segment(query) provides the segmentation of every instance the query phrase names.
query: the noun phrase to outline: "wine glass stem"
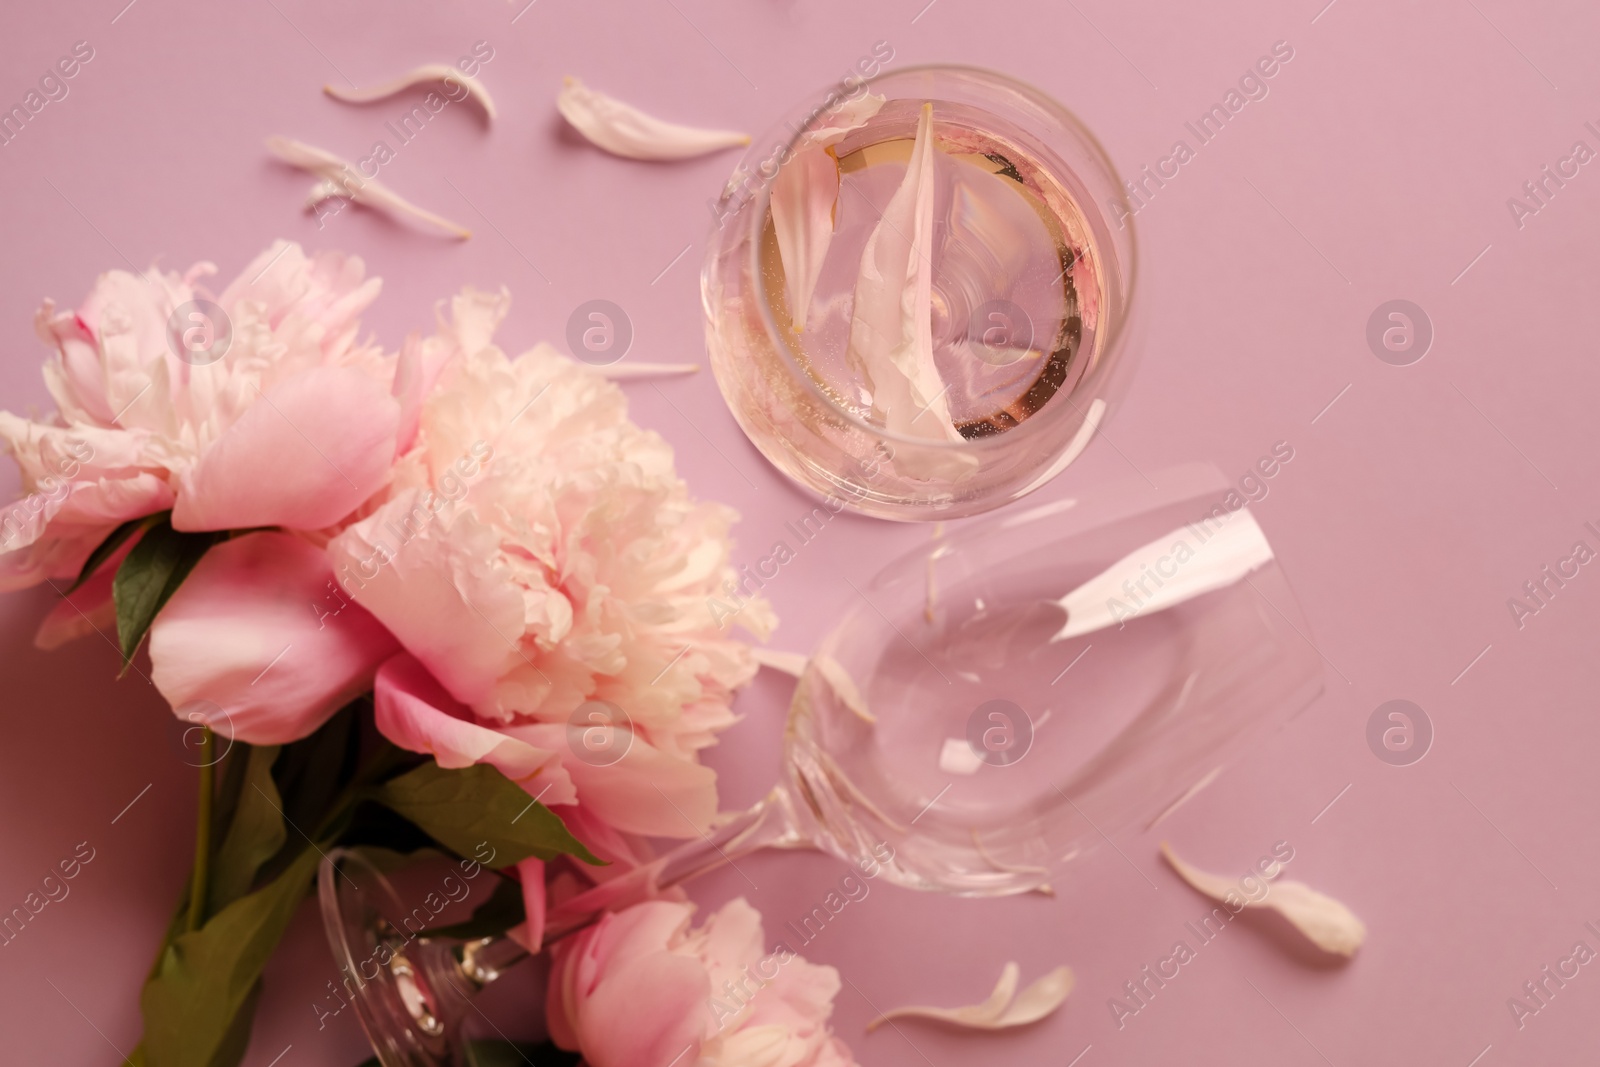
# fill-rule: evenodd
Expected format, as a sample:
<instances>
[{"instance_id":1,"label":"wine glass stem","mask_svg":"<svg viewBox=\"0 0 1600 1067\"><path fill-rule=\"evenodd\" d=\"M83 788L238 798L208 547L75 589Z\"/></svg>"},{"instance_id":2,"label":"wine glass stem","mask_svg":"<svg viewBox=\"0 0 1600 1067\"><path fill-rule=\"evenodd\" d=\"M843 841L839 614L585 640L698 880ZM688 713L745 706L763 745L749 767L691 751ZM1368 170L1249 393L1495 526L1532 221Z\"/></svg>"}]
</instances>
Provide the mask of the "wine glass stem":
<instances>
[{"instance_id":1,"label":"wine glass stem","mask_svg":"<svg viewBox=\"0 0 1600 1067\"><path fill-rule=\"evenodd\" d=\"M529 955L525 947L508 936L498 935L466 942L455 950L458 970L467 983L471 992L476 992L495 980L505 971Z\"/></svg>"},{"instance_id":2,"label":"wine glass stem","mask_svg":"<svg viewBox=\"0 0 1600 1067\"><path fill-rule=\"evenodd\" d=\"M806 843L791 814L789 798L780 786L747 810L697 838L687 840L655 860L571 898L552 910L547 918L545 942L556 940L596 919L602 912L630 905L716 869L760 849L770 847L796 847Z\"/></svg>"},{"instance_id":3,"label":"wine glass stem","mask_svg":"<svg viewBox=\"0 0 1600 1067\"><path fill-rule=\"evenodd\" d=\"M547 916L542 944L549 944L590 924L605 912L633 904L691 880L760 849L770 847L797 847L807 843L792 818L789 799L780 786L756 804L700 837L686 841L652 861L563 902ZM525 946L507 936L501 935L465 942L454 950L458 980L466 983L468 990L477 991L497 979L502 972L530 955Z\"/></svg>"}]
</instances>

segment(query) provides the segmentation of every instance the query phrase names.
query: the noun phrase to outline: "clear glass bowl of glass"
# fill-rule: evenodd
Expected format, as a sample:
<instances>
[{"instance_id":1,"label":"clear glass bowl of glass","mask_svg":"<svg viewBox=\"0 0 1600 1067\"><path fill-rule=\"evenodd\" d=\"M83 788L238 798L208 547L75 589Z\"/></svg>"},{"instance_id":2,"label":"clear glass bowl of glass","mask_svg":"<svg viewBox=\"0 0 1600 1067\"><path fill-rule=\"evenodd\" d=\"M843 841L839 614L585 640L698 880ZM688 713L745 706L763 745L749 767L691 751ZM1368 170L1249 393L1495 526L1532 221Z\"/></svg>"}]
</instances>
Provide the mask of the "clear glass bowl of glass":
<instances>
[{"instance_id":1,"label":"clear glass bowl of glass","mask_svg":"<svg viewBox=\"0 0 1600 1067\"><path fill-rule=\"evenodd\" d=\"M1159 490L1143 483L1098 489L1092 500L1068 498L987 520L920 547L890 564L852 595L853 603L812 654L792 704L787 731L788 792L803 811L807 838L840 857L892 851L886 877L905 886L969 896L1003 895L1058 883L1066 867L1104 844L1108 835L1148 826L1214 776L1250 739L1289 720L1322 692L1323 665L1286 576L1253 515L1213 466L1197 464L1156 473Z\"/></svg>"},{"instance_id":2,"label":"clear glass bowl of glass","mask_svg":"<svg viewBox=\"0 0 1600 1067\"><path fill-rule=\"evenodd\" d=\"M1060 500L963 528L900 557L855 591L855 601L805 661L788 714L783 774L768 796L707 834L551 907L544 929L547 943L580 929L604 912L647 899L761 848L816 848L906 887L969 896L1007 895L1056 884L1113 834L1151 824L1209 782L1251 737L1286 722L1321 692L1322 664L1282 570L1256 519L1215 469L1199 465L1157 473L1158 486L1102 486L1092 501ZM328 935L357 1007L384 1067L433 1067L464 1062L463 1026L476 993L528 953L505 935L467 940L408 933L406 905L370 859L338 849L323 862L319 889Z\"/></svg>"},{"instance_id":3,"label":"clear glass bowl of glass","mask_svg":"<svg viewBox=\"0 0 1600 1067\"><path fill-rule=\"evenodd\" d=\"M1080 120L1042 92L1006 76L974 67L914 67L839 86L793 109L751 147L711 210L716 218L702 275L702 294L713 373L738 423L767 458L801 485L865 514L900 520L943 520L987 511L1034 490L1060 472L1088 445L1127 378L1131 357L1136 250L1131 216L1119 210L1123 186L1107 154Z\"/></svg>"}]
</instances>

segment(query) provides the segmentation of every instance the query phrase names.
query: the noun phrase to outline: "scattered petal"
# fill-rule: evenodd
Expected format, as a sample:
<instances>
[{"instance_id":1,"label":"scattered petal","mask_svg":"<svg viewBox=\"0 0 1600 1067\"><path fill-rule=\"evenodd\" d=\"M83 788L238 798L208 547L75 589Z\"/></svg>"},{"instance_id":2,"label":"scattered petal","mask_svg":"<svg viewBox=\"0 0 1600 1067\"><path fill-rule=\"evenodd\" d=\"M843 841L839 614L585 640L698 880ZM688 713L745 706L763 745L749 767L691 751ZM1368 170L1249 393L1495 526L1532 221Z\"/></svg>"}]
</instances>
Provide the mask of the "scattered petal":
<instances>
[{"instance_id":1,"label":"scattered petal","mask_svg":"<svg viewBox=\"0 0 1600 1067\"><path fill-rule=\"evenodd\" d=\"M1003 1029L1036 1022L1052 1013L1066 1000L1074 985L1074 977L1069 967L1059 967L1039 979L1018 995L1016 989L1020 971L1016 962L1007 962L990 997L978 1004L954 1008L915 1006L890 1010L867 1024L869 1031L884 1022L897 1018L925 1018L977 1029Z\"/></svg>"},{"instance_id":2,"label":"scattered petal","mask_svg":"<svg viewBox=\"0 0 1600 1067\"><path fill-rule=\"evenodd\" d=\"M1178 858L1166 842L1161 842L1162 855L1184 881L1200 892L1216 900L1227 902L1230 898L1245 907L1267 908L1278 912L1319 948L1328 953L1351 957L1364 941L1366 930L1364 923L1344 904L1297 881L1270 881L1268 894L1258 900L1248 900L1231 879L1198 870Z\"/></svg>"},{"instance_id":3,"label":"scattered petal","mask_svg":"<svg viewBox=\"0 0 1600 1067\"><path fill-rule=\"evenodd\" d=\"M447 86L461 86L465 92L479 103L490 120L496 118L496 109L486 89L476 79L466 76L451 64L436 63L419 66L396 79L366 88L345 88L331 84L324 85L324 93L343 102L361 104L382 100L419 84L441 82Z\"/></svg>"},{"instance_id":4,"label":"scattered petal","mask_svg":"<svg viewBox=\"0 0 1600 1067\"><path fill-rule=\"evenodd\" d=\"M752 647L753 658L760 665L799 678L803 674L809 658L802 654L760 647Z\"/></svg>"},{"instance_id":5,"label":"scattered petal","mask_svg":"<svg viewBox=\"0 0 1600 1067\"><path fill-rule=\"evenodd\" d=\"M828 125L806 132L799 139L791 159L780 166L772 187L770 206L781 261L784 268L791 327L796 334L803 330L820 273L833 237L840 180L838 159L832 147L851 131L865 124L886 103L883 96L869 93L840 106Z\"/></svg>"},{"instance_id":6,"label":"scattered petal","mask_svg":"<svg viewBox=\"0 0 1600 1067\"><path fill-rule=\"evenodd\" d=\"M669 364L627 362L591 368L603 377L613 381L681 375L697 373L701 365L691 363Z\"/></svg>"},{"instance_id":7,"label":"scattered petal","mask_svg":"<svg viewBox=\"0 0 1600 1067\"><path fill-rule=\"evenodd\" d=\"M332 197L345 199L377 209L418 219L460 238L471 237L470 231L440 216L414 205L374 179L363 176L355 166L325 150L283 136L272 136L266 142L269 150L284 162L313 174L322 180L313 188L307 204L312 206Z\"/></svg>"},{"instance_id":8,"label":"scattered petal","mask_svg":"<svg viewBox=\"0 0 1600 1067\"><path fill-rule=\"evenodd\" d=\"M1178 563L1174 574L1132 610L1124 602L1124 583L1139 576L1162 559L1171 559L1174 543L1195 540L1187 525L1137 548L1057 601L1068 617L1061 630L1051 638L1052 643L1123 623L1131 617L1162 611L1210 592L1233 585L1274 558L1270 544L1248 508L1242 508L1228 516L1217 531Z\"/></svg>"},{"instance_id":9,"label":"scattered petal","mask_svg":"<svg viewBox=\"0 0 1600 1067\"><path fill-rule=\"evenodd\" d=\"M1074 975L1068 967L1061 966L1043 976L1021 992L1007 1010L999 1026L1017 1026L1039 1021L1054 1012L1069 996L1075 982Z\"/></svg>"},{"instance_id":10,"label":"scattered petal","mask_svg":"<svg viewBox=\"0 0 1600 1067\"><path fill-rule=\"evenodd\" d=\"M732 131L702 129L665 122L620 101L583 85L577 78L568 76L557 99L557 108L564 118L585 138L602 149L626 158L645 160L678 160L697 156L729 147L748 145L751 137Z\"/></svg>"}]
</instances>

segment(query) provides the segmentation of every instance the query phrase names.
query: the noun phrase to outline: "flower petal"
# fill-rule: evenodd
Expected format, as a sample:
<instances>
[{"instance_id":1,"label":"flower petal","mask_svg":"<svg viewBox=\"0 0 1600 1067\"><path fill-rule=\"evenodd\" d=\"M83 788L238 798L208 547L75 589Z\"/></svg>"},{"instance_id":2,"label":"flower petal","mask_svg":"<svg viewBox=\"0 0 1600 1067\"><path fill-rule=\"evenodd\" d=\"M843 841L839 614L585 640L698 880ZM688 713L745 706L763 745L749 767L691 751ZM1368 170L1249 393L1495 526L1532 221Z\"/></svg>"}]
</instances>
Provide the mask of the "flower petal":
<instances>
[{"instance_id":1,"label":"flower petal","mask_svg":"<svg viewBox=\"0 0 1600 1067\"><path fill-rule=\"evenodd\" d=\"M413 333L406 338L396 360L392 393L399 405L395 449L397 457L410 449L416 438L423 401L433 383L430 379L427 344L419 334ZM439 368L434 368L434 378Z\"/></svg>"},{"instance_id":2,"label":"flower petal","mask_svg":"<svg viewBox=\"0 0 1600 1067\"><path fill-rule=\"evenodd\" d=\"M808 662L808 657L803 654L756 646L751 649L752 655L758 665L787 674L798 679L802 676Z\"/></svg>"},{"instance_id":3,"label":"flower petal","mask_svg":"<svg viewBox=\"0 0 1600 1067\"><path fill-rule=\"evenodd\" d=\"M1227 902L1230 897L1244 907L1265 908L1276 911L1320 949L1327 953L1351 957L1364 941L1366 930L1364 923L1344 904L1297 881L1267 881L1267 895L1255 900L1248 899L1233 880L1194 868L1179 858L1165 841L1160 845L1163 856L1186 883L1212 899ZM1229 903L1230 910L1240 910Z\"/></svg>"},{"instance_id":4,"label":"flower petal","mask_svg":"<svg viewBox=\"0 0 1600 1067\"><path fill-rule=\"evenodd\" d=\"M51 651L83 636L98 632L109 636L116 632L116 618L113 597L113 583L117 560L109 560L80 587L62 598L45 617L34 637L35 647L43 651ZM120 560L127 552L121 551L115 559Z\"/></svg>"},{"instance_id":5,"label":"flower petal","mask_svg":"<svg viewBox=\"0 0 1600 1067\"><path fill-rule=\"evenodd\" d=\"M937 441L959 442L963 439L953 424L941 379L933 358L931 265L934 248L935 159L938 153L932 130L932 104L923 104L907 171L863 250L855 291L847 358L863 372L871 391L873 416L892 432Z\"/></svg>"},{"instance_id":6,"label":"flower petal","mask_svg":"<svg viewBox=\"0 0 1600 1067\"><path fill-rule=\"evenodd\" d=\"M272 136L267 141L267 148L285 162L315 175L323 180L313 189L310 206L332 197L346 199L395 214L415 218L461 238L470 238L471 231L406 200L375 179L359 173L354 165L325 150L283 136Z\"/></svg>"},{"instance_id":7,"label":"flower petal","mask_svg":"<svg viewBox=\"0 0 1600 1067\"><path fill-rule=\"evenodd\" d=\"M838 160L830 148L812 146L803 148L778 171L772 187L770 206L784 276L791 330L797 334L802 332L808 319L813 295L834 233L836 205L840 182Z\"/></svg>"},{"instance_id":8,"label":"flower petal","mask_svg":"<svg viewBox=\"0 0 1600 1067\"><path fill-rule=\"evenodd\" d=\"M469 710L453 698L414 656L402 653L385 662L378 670L374 686L375 724L381 733L400 748L432 755L439 766L450 770L486 762L531 793L538 793L547 804L568 804L577 800L572 785L556 753L475 723Z\"/></svg>"},{"instance_id":9,"label":"flower petal","mask_svg":"<svg viewBox=\"0 0 1600 1067\"><path fill-rule=\"evenodd\" d=\"M636 731L619 760L600 767L577 757L569 740L571 729L567 725L539 724L504 726L505 733L525 739L532 744L566 753L564 764L577 791L577 802L622 832L679 839L706 834L717 814L716 771L691 760L675 757L650 744Z\"/></svg>"},{"instance_id":10,"label":"flower petal","mask_svg":"<svg viewBox=\"0 0 1600 1067\"><path fill-rule=\"evenodd\" d=\"M666 1064L699 1044L706 1028L704 1004L711 985L705 967L692 956L671 951L684 937L694 909L688 904L652 901L602 916L598 922L557 943L553 949L552 972L547 993L547 1017L551 1038L562 1048L582 1051L591 1067L633 1067L637 1064Z\"/></svg>"},{"instance_id":11,"label":"flower petal","mask_svg":"<svg viewBox=\"0 0 1600 1067\"><path fill-rule=\"evenodd\" d=\"M704 967L692 958L661 950L631 962L627 967L601 981L580 1008L581 1030L585 1037L584 1060L593 1067L639 1067L646 1064L670 1065L673 1061L695 1063L694 1049L698 1047L707 1025L705 1005L712 989Z\"/></svg>"},{"instance_id":12,"label":"flower petal","mask_svg":"<svg viewBox=\"0 0 1600 1067\"><path fill-rule=\"evenodd\" d=\"M330 84L324 85L324 93L342 102L362 104L382 100L419 84L441 82L448 86L459 85L482 106L487 117L492 120L496 117L496 109L487 91L480 82L460 72L453 64L434 63L419 66L395 79L365 88L346 88Z\"/></svg>"},{"instance_id":13,"label":"flower petal","mask_svg":"<svg viewBox=\"0 0 1600 1067\"><path fill-rule=\"evenodd\" d=\"M227 540L209 550L161 611L149 631L153 683L179 713L193 713L218 732L252 744L281 744L307 736L352 698L372 686L376 667L399 650L394 640L365 610L334 592L332 570L323 551L298 537L276 532L260 532Z\"/></svg>"},{"instance_id":14,"label":"flower petal","mask_svg":"<svg viewBox=\"0 0 1600 1067\"><path fill-rule=\"evenodd\" d=\"M577 78L568 76L557 99L557 108L564 118L584 137L599 147L622 157L643 160L675 160L693 157L725 148L750 144L750 136L732 131L701 129L662 121L618 100L583 85Z\"/></svg>"},{"instance_id":15,"label":"flower petal","mask_svg":"<svg viewBox=\"0 0 1600 1067\"><path fill-rule=\"evenodd\" d=\"M914 1006L890 1010L867 1024L868 1031L888 1020L907 1017L924 1018L977 1029L998 1030L1037 1022L1055 1011L1066 1000L1074 985L1074 977L1069 967L1059 967L1043 976L1016 996L1016 988L1020 971L1016 962L1007 962L990 997L977 1004L954 1008Z\"/></svg>"},{"instance_id":16,"label":"flower petal","mask_svg":"<svg viewBox=\"0 0 1600 1067\"><path fill-rule=\"evenodd\" d=\"M541 859L531 857L518 863L517 868L520 880L526 920L506 933L532 954L540 953L543 944L546 916L545 863Z\"/></svg>"},{"instance_id":17,"label":"flower petal","mask_svg":"<svg viewBox=\"0 0 1600 1067\"><path fill-rule=\"evenodd\" d=\"M1061 629L1050 639L1052 643L1122 624L1133 615L1153 615L1218 589L1234 585L1274 559L1273 549L1249 508L1242 507L1222 518L1220 527L1202 543L1192 536L1187 524L1133 550L1055 601L1068 615ZM1138 607L1130 611L1121 599L1127 582L1136 580L1152 566L1170 557L1179 543L1190 555L1180 555L1172 577L1166 577L1152 594L1136 602ZM1188 549L1190 539L1198 542L1198 548Z\"/></svg>"},{"instance_id":18,"label":"flower petal","mask_svg":"<svg viewBox=\"0 0 1600 1067\"><path fill-rule=\"evenodd\" d=\"M279 526L311 530L331 526L348 515L386 482L393 457L400 407L370 375L352 368L320 367L297 374L264 393L180 477L181 489L171 518L175 529L191 531Z\"/></svg>"},{"instance_id":19,"label":"flower petal","mask_svg":"<svg viewBox=\"0 0 1600 1067\"><path fill-rule=\"evenodd\" d=\"M769 205L784 272L792 331L803 331L812 299L833 236L840 183L838 158L831 148L849 132L865 124L885 104L885 97L870 93L840 106L826 124L802 134L793 157L781 166L773 182Z\"/></svg>"},{"instance_id":20,"label":"flower petal","mask_svg":"<svg viewBox=\"0 0 1600 1067\"><path fill-rule=\"evenodd\" d=\"M519 645L526 627L524 597L492 563L499 543L495 532L468 513L458 513L449 521L429 505L439 505L443 498L407 490L335 538L328 546L329 555L355 599L382 621L454 698L472 706L489 694L497 680L522 659Z\"/></svg>"},{"instance_id":21,"label":"flower petal","mask_svg":"<svg viewBox=\"0 0 1600 1067\"><path fill-rule=\"evenodd\" d=\"M1069 996L1075 984L1073 972L1068 967L1062 966L1049 972L1025 988L1007 1008L997 1025L1003 1027L1025 1025L1042 1019L1055 1011Z\"/></svg>"},{"instance_id":22,"label":"flower petal","mask_svg":"<svg viewBox=\"0 0 1600 1067\"><path fill-rule=\"evenodd\" d=\"M802 679L808 668L814 670L836 699L854 714L869 724L876 722L856 684L842 664L826 653L820 653L812 657L760 647L752 647L751 654L759 665Z\"/></svg>"}]
</instances>

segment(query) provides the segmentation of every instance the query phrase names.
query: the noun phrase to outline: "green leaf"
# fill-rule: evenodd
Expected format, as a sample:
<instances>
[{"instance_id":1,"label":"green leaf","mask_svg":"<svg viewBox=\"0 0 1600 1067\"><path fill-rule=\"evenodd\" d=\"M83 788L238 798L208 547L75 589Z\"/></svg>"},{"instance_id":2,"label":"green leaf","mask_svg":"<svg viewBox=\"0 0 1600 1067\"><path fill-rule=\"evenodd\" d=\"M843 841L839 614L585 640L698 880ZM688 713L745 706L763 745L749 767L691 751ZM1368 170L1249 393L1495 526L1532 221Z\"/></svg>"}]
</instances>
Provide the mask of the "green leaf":
<instances>
[{"instance_id":1,"label":"green leaf","mask_svg":"<svg viewBox=\"0 0 1600 1067\"><path fill-rule=\"evenodd\" d=\"M288 834L280 811L281 804L271 771L279 752L278 746L240 746L248 751L233 754L244 765L243 780L226 834L213 859L206 914L214 915L250 890L260 868L284 846Z\"/></svg>"},{"instance_id":2,"label":"green leaf","mask_svg":"<svg viewBox=\"0 0 1600 1067\"><path fill-rule=\"evenodd\" d=\"M494 875L497 883L489 899L476 908L469 920L429 931L429 937L446 937L469 940L500 935L527 920L520 882Z\"/></svg>"},{"instance_id":3,"label":"green leaf","mask_svg":"<svg viewBox=\"0 0 1600 1067\"><path fill-rule=\"evenodd\" d=\"M262 982L258 979L238 1011L207 1067L234 1067L242 1062L248 1049L255 1014L263 986Z\"/></svg>"},{"instance_id":4,"label":"green leaf","mask_svg":"<svg viewBox=\"0 0 1600 1067\"><path fill-rule=\"evenodd\" d=\"M209 548L227 535L214 532L190 533L174 531L164 515L160 521L150 527L119 566L113 582L118 635L126 671L156 615Z\"/></svg>"},{"instance_id":5,"label":"green leaf","mask_svg":"<svg viewBox=\"0 0 1600 1067\"><path fill-rule=\"evenodd\" d=\"M219 1067L220 1057L237 1039L237 1018L251 1003L261 972L311 885L321 853L308 846L278 879L225 907L198 930L178 936L159 958L155 973L142 992L141 1007L145 1024L143 1047L148 1067Z\"/></svg>"},{"instance_id":6,"label":"green leaf","mask_svg":"<svg viewBox=\"0 0 1600 1067\"><path fill-rule=\"evenodd\" d=\"M88 556L77 577L67 591L68 595L80 587L135 533L168 519L170 512L162 512L154 515L128 520L120 525Z\"/></svg>"},{"instance_id":7,"label":"green leaf","mask_svg":"<svg viewBox=\"0 0 1600 1067\"><path fill-rule=\"evenodd\" d=\"M460 769L445 769L430 761L374 789L370 795L458 854L498 866L507 866L533 856L547 860L563 854L574 855L591 864L603 864L569 833L560 819L491 765L479 764ZM479 848L492 848L492 859L485 860Z\"/></svg>"}]
</instances>

